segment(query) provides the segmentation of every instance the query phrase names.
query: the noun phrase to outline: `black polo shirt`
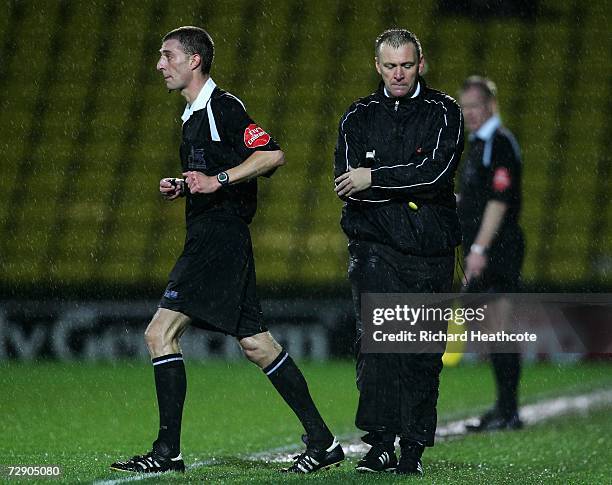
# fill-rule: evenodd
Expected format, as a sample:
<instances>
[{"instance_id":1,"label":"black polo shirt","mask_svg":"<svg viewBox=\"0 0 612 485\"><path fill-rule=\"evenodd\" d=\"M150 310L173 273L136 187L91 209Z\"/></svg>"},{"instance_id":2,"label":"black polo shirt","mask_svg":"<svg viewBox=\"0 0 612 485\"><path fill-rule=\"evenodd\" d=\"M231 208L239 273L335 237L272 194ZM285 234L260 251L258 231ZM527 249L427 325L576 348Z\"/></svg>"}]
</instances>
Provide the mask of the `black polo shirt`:
<instances>
[{"instance_id":1,"label":"black polo shirt","mask_svg":"<svg viewBox=\"0 0 612 485\"><path fill-rule=\"evenodd\" d=\"M244 104L235 96L217 87L213 80L209 79L205 84L194 102L186 107L182 117L183 121L182 138L180 153L183 171L199 171L211 177L240 164L256 151L272 151L281 149L267 132L257 125L246 112ZM245 182L224 187L211 194L186 194L186 219L188 225L205 216L226 215L236 215L249 224L256 212L257 200L257 182L255 178Z\"/></svg>"},{"instance_id":2,"label":"black polo shirt","mask_svg":"<svg viewBox=\"0 0 612 485\"><path fill-rule=\"evenodd\" d=\"M468 249L473 243L479 230L486 205L491 200L500 200L508 205L499 233L489 251L494 254L499 251L499 246L504 246L504 252L512 251L512 243L520 232L518 223L521 205L521 181L522 163L518 145L512 134L502 126L499 118L495 116L489 119L478 132L470 135L468 148L462 164L460 179L460 192L461 196L458 206L458 211L462 228L464 248Z\"/></svg>"}]
</instances>

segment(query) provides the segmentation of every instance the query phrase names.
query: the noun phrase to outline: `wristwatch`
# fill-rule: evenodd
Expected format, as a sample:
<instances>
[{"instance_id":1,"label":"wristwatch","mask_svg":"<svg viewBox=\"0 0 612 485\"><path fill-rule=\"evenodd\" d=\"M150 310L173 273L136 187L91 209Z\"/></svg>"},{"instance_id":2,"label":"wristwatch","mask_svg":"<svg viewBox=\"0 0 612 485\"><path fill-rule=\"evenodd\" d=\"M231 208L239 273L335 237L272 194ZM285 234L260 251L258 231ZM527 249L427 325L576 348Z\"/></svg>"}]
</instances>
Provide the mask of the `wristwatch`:
<instances>
[{"instance_id":1,"label":"wristwatch","mask_svg":"<svg viewBox=\"0 0 612 485\"><path fill-rule=\"evenodd\" d=\"M477 244L472 244L470 248L470 252L480 255L486 255L487 249L483 245Z\"/></svg>"},{"instance_id":2,"label":"wristwatch","mask_svg":"<svg viewBox=\"0 0 612 485\"><path fill-rule=\"evenodd\" d=\"M229 177L228 175L224 170L217 175L217 181L223 186L229 185Z\"/></svg>"}]
</instances>

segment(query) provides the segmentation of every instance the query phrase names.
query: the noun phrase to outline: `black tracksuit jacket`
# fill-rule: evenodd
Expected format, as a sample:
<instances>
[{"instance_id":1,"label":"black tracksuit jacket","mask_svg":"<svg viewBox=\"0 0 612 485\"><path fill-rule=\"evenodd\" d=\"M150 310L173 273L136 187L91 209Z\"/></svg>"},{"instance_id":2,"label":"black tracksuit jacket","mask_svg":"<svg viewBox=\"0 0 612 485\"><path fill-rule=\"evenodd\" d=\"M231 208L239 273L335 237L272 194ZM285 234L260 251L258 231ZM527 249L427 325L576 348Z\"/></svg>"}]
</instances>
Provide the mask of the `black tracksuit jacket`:
<instances>
[{"instance_id":1,"label":"black tracksuit jacket","mask_svg":"<svg viewBox=\"0 0 612 485\"><path fill-rule=\"evenodd\" d=\"M401 98L386 97L382 81L377 91L357 101L350 106L340 121L338 140L335 152L335 177L354 167L372 167L372 187L345 199L341 224L350 242L369 242L386 244L401 252L421 256L447 255L462 241L454 194L454 177L464 146L463 123L461 109L454 99L441 92L428 88L420 77L415 93Z\"/></svg>"}]
</instances>

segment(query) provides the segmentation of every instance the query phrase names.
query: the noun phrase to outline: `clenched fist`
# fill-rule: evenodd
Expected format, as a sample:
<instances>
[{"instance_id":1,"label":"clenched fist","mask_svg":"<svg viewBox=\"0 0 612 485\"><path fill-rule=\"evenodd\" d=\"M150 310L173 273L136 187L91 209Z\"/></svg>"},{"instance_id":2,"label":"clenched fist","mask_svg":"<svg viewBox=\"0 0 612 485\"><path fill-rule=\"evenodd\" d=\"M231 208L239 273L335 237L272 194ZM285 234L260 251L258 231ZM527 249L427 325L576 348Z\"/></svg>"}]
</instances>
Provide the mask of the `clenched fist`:
<instances>
[{"instance_id":1,"label":"clenched fist","mask_svg":"<svg viewBox=\"0 0 612 485\"><path fill-rule=\"evenodd\" d=\"M173 200L177 198L185 195L185 183L183 179L175 178L164 178L160 180L159 190L162 196L167 200Z\"/></svg>"}]
</instances>

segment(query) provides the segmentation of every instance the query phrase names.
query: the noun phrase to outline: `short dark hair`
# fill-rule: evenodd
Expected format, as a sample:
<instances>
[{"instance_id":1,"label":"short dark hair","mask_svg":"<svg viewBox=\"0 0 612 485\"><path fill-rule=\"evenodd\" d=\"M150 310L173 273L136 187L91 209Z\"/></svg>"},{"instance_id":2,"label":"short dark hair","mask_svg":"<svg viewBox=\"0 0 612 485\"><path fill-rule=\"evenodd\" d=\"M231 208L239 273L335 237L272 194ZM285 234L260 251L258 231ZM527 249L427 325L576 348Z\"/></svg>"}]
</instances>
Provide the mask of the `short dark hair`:
<instances>
[{"instance_id":1,"label":"short dark hair","mask_svg":"<svg viewBox=\"0 0 612 485\"><path fill-rule=\"evenodd\" d=\"M422 52L421 43L415 34L405 29L394 28L386 30L377 37L375 41L375 54L377 58L380 53L380 46L384 43L396 49L403 45L411 43L415 46L417 56L417 60L420 60Z\"/></svg>"},{"instance_id":2,"label":"short dark hair","mask_svg":"<svg viewBox=\"0 0 612 485\"><path fill-rule=\"evenodd\" d=\"M497 88L495 83L491 79L478 75L474 75L467 78L463 83L461 90L462 93L469 89L474 88L479 89L480 91L487 101L497 98Z\"/></svg>"},{"instance_id":3,"label":"short dark hair","mask_svg":"<svg viewBox=\"0 0 612 485\"><path fill-rule=\"evenodd\" d=\"M202 28L191 26L183 26L169 32L163 37L162 42L173 39L178 40L186 54L191 55L198 54L202 57L201 70L204 74L209 74L210 72L214 56L214 43L210 35Z\"/></svg>"}]
</instances>

